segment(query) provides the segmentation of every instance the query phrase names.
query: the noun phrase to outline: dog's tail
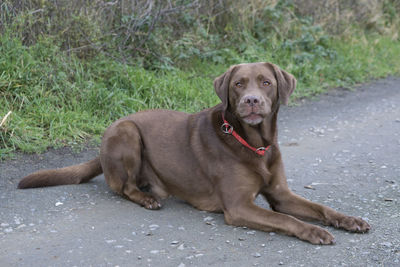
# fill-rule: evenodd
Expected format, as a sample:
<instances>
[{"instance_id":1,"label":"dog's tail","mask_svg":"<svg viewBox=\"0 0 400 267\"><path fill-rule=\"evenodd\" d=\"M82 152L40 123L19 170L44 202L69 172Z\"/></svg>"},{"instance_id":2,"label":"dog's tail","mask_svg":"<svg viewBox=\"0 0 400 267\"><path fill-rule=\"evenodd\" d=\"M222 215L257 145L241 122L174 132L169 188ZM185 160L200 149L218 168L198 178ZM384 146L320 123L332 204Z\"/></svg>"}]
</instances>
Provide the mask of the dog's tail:
<instances>
[{"instance_id":1,"label":"dog's tail","mask_svg":"<svg viewBox=\"0 0 400 267\"><path fill-rule=\"evenodd\" d=\"M58 169L46 170L41 170L31 174L25 177L19 182L18 187L20 189L52 186L84 183L90 180L103 172L100 161L100 157L96 157L96 158L90 161L80 164L62 168Z\"/></svg>"}]
</instances>

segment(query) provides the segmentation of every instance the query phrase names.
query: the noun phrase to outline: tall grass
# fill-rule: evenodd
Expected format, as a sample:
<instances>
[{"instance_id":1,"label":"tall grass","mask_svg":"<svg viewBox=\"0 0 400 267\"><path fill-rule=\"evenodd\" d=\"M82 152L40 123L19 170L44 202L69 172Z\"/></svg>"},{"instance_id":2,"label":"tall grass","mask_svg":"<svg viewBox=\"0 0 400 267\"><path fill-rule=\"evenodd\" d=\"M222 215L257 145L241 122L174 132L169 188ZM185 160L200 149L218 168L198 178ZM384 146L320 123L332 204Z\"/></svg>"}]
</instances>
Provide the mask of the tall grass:
<instances>
[{"instance_id":1,"label":"tall grass","mask_svg":"<svg viewBox=\"0 0 400 267\"><path fill-rule=\"evenodd\" d=\"M64 1L7 0L0 5L0 123L8 112L13 111L0 127L0 158L9 157L14 151L41 152L47 148L79 144L88 140L98 140L106 126L117 118L145 109L154 108L164 108L193 112L212 106L219 102L212 89L212 80L230 65L243 62L266 61L274 62L297 77L298 87L292 99L313 96L333 87L349 87L370 79L400 74L400 48L397 29L400 7L395 0L376 1L381 5L374 11L381 17L372 19L367 14L368 8L360 15L355 10L353 16L360 16L359 21L345 25L346 18L339 19L336 27L326 27L328 22L304 11L303 5L312 5L319 1L260 0L242 1L166 1L132 0L108 2L104 1L73 1L67 6ZM128 10L143 2L147 17L136 13L142 9ZM342 3L334 0L325 3Z\"/></svg>"}]
</instances>

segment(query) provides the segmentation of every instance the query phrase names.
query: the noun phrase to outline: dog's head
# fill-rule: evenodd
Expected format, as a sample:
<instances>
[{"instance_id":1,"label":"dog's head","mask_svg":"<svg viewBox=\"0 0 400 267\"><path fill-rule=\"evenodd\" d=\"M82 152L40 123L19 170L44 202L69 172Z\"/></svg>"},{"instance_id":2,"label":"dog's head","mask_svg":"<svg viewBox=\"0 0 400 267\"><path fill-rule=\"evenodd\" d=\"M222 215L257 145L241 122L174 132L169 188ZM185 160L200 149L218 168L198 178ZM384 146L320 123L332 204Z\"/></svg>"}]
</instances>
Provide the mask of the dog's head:
<instances>
[{"instance_id":1,"label":"dog's head","mask_svg":"<svg viewBox=\"0 0 400 267\"><path fill-rule=\"evenodd\" d=\"M223 74L214 80L214 87L217 94L222 101L225 110L228 110L245 123L252 125L256 125L262 122L264 118L273 112L273 106L279 105L279 101L286 105L288 102L289 97L296 87L296 79L290 74L282 70L277 66L271 63L258 62L258 63L241 64L232 66Z\"/></svg>"}]
</instances>

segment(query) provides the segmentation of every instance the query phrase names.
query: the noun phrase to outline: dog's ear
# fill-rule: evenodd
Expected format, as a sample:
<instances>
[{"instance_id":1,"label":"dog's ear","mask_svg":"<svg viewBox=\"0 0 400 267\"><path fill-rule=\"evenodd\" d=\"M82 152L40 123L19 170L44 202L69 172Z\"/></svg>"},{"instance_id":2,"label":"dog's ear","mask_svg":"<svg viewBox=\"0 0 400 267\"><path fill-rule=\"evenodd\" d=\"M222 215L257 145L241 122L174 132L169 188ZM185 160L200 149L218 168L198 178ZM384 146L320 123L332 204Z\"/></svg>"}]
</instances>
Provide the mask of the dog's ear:
<instances>
[{"instance_id":1,"label":"dog's ear","mask_svg":"<svg viewBox=\"0 0 400 267\"><path fill-rule=\"evenodd\" d=\"M279 98L282 104L287 105L290 96L293 92L296 87L297 80L295 79L293 75L281 69L281 68L274 64L270 63L266 63L267 65L273 69L277 82Z\"/></svg>"},{"instance_id":2,"label":"dog's ear","mask_svg":"<svg viewBox=\"0 0 400 267\"><path fill-rule=\"evenodd\" d=\"M231 66L226 72L218 77L214 80L214 88L216 93L221 100L223 104L223 108L225 111L228 107L229 101L229 86L232 74L236 66Z\"/></svg>"}]
</instances>

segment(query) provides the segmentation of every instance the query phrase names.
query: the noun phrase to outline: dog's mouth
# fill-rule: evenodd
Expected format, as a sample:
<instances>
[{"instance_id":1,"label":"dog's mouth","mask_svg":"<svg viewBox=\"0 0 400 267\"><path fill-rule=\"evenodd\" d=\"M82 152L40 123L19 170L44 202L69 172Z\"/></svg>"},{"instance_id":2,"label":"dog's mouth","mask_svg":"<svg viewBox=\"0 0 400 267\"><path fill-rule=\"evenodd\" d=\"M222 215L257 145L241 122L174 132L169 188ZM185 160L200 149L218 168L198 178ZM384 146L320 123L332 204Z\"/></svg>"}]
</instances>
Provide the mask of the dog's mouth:
<instances>
[{"instance_id":1,"label":"dog's mouth","mask_svg":"<svg viewBox=\"0 0 400 267\"><path fill-rule=\"evenodd\" d=\"M256 125L262 122L263 118L263 116L261 114L253 112L250 113L250 114L243 116L242 115L242 120L246 123L250 125Z\"/></svg>"}]
</instances>

